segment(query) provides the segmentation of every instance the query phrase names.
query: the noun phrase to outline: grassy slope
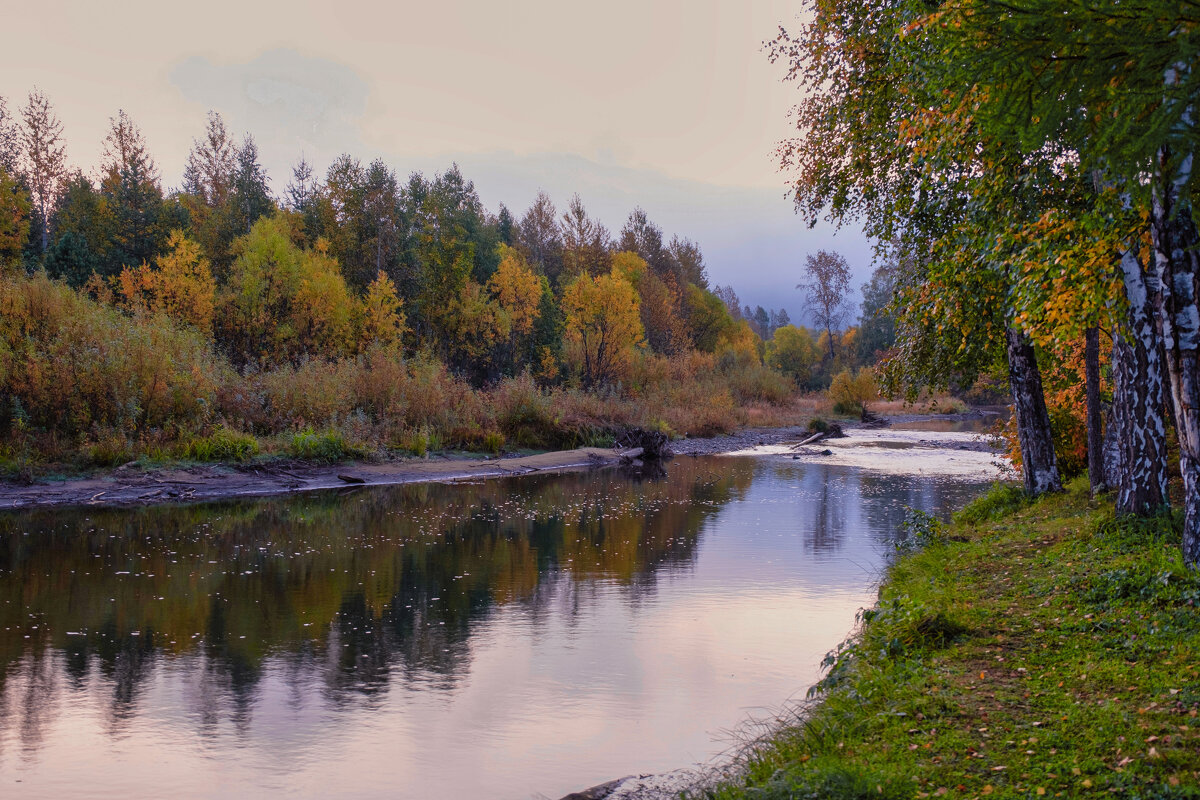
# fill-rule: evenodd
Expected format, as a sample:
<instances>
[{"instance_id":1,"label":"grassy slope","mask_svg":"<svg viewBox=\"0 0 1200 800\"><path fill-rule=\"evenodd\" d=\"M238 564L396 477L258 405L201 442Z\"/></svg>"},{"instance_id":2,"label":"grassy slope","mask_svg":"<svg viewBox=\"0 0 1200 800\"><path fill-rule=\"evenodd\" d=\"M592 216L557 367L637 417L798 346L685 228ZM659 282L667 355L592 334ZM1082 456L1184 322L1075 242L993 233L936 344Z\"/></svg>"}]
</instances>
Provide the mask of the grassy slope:
<instances>
[{"instance_id":1,"label":"grassy slope","mask_svg":"<svg viewBox=\"0 0 1200 800\"><path fill-rule=\"evenodd\" d=\"M1085 484L1074 483L1068 492L1026 507L1011 490L1000 490L970 506L953 526L932 531L926 548L898 560L857 637L845 648L823 684L826 689L801 722L778 732L750 758L744 782L712 792L718 798L883 797L1056 797L1061 796L1198 797L1200 787L1200 578L1182 568L1175 521L1117 523L1107 503L1089 503Z\"/></svg>"}]
</instances>

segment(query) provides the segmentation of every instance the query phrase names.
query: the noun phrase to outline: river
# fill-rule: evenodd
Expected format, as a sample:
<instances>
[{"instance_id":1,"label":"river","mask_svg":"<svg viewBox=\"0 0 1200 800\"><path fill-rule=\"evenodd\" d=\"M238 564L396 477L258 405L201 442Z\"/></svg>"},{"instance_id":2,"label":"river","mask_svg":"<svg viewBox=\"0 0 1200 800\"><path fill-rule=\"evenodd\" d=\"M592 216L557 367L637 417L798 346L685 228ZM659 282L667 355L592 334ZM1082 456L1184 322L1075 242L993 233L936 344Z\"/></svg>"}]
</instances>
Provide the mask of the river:
<instances>
[{"instance_id":1,"label":"river","mask_svg":"<svg viewBox=\"0 0 1200 800\"><path fill-rule=\"evenodd\" d=\"M929 436L963 436L909 431L887 446L862 437L824 457L765 447L742 455L676 458L659 479L629 476L616 469L455 484L431 483L257 500L119 510L64 509L0 515L0 797L228 797L551 798L622 775L663 771L710 760L731 746L731 731L797 697L818 678L820 658L850 632L857 610L871 604L907 506L944 515L987 488L986 459ZM973 457L949 470L934 466Z\"/></svg>"}]
</instances>

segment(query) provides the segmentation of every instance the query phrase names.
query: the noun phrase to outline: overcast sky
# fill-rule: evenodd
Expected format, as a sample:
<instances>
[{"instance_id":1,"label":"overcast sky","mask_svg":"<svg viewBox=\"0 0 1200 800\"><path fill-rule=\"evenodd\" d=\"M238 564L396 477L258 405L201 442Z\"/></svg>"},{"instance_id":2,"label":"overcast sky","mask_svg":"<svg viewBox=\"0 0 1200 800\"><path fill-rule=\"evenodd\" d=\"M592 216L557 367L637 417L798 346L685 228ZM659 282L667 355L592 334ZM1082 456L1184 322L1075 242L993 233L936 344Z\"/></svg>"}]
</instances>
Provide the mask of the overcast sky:
<instances>
[{"instance_id":1,"label":"overcast sky","mask_svg":"<svg viewBox=\"0 0 1200 800\"><path fill-rule=\"evenodd\" d=\"M839 250L852 264L856 287L870 275L870 247L858 231L808 230L795 215L772 154L777 142L791 133L788 116L796 88L781 81L782 67L769 65L762 46L780 24L795 25L800 3L777 0L612 0L603 4L560 1L427 3L293 2L90 2L22 4L6 11L7 42L0 58L0 92L15 111L33 85L47 92L65 126L70 163L91 172L97 162L109 118L123 108L143 130L167 186L178 186L191 141L202 134L208 109L220 111L232 131L253 133L277 194L302 153L321 171L342 151L366 161L382 156L402 177L413 170L434 171L458 162L493 212L502 201L519 216L542 188L563 208L575 191L615 233L636 204L669 234L685 235L702 245L713 284L732 284L745 302L799 312L803 256L822 248Z\"/></svg>"}]
</instances>

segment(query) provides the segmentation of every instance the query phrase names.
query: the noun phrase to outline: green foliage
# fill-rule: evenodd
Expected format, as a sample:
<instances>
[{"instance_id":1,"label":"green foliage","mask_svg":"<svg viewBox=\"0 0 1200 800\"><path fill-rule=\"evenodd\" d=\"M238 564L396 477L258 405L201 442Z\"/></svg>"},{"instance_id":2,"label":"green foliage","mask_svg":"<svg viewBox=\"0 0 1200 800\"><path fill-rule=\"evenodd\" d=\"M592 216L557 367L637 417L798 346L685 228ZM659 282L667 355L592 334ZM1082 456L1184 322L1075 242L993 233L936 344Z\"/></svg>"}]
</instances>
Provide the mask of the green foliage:
<instances>
[{"instance_id":1,"label":"green foliage","mask_svg":"<svg viewBox=\"0 0 1200 800\"><path fill-rule=\"evenodd\" d=\"M485 434L483 438L483 446L489 452L495 454L499 454L503 449L505 442L505 436L497 431L492 431Z\"/></svg>"},{"instance_id":2,"label":"green foliage","mask_svg":"<svg viewBox=\"0 0 1200 800\"><path fill-rule=\"evenodd\" d=\"M306 428L293 434L288 445L288 451L291 456L299 459L321 463L335 463L347 460L361 458L368 454L365 448L350 443L341 432L330 430L315 433L312 428Z\"/></svg>"},{"instance_id":3,"label":"green foliage","mask_svg":"<svg viewBox=\"0 0 1200 800\"><path fill-rule=\"evenodd\" d=\"M134 452L128 439L116 431L108 430L102 433L92 442L85 446L84 453L87 465L100 467L115 467L129 462L134 459Z\"/></svg>"},{"instance_id":4,"label":"green foliage","mask_svg":"<svg viewBox=\"0 0 1200 800\"><path fill-rule=\"evenodd\" d=\"M89 247L85 238L75 231L68 230L56 239L47 252L44 263L48 274L52 277L61 278L73 287L78 288L84 285L89 277L101 266L99 260Z\"/></svg>"},{"instance_id":5,"label":"green foliage","mask_svg":"<svg viewBox=\"0 0 1200 800\"><path fill-rule=\"evenodd\" d=\"M896 339L895 311L893 305L898 285L900 266L894 261L885 261L875 269L869 282L862 286L863 299L855 344L855 354L859 363L872 366L895 345Z\"/></svg>"},{"instance_id":6,"label":"green foliage","mask_svg":"<svg viewBox=\"0 0 1200 800\"><path fill-rule=\"evenodd\" d=\"M712 293L693 285L689 285L686 290L685 303L686 320L691 340L694 346L702 352L714 352L723 335L734 325L734 321L730 315L724 303Z\"/></svg>"},{"instance_id":7,"label":"green foliage","mask_svg":"<svg viewBox=\"0 0 1200 800\"><path fill-rule=\"evenodd\" d=\"M955 513L953 519L956 524L971 525L997 520L1010 516L1030 504L1030 499L1022 486L1015 484L997 483L985 494L972 501Z\"/></svg>"},{"instance_id":8,"label":"green foliage","mask_svg":"<svg viewBox=\"0 0 1200 800\"><path fill-rule=\"evenodd\" d=\"M1091 508L1087 486L1077 480L1065 494L1042 499L1013 512L1015 496L996 488L970 528L957 521L936 543L901 556L889 571L876 607L866 612L856 637L829 656L830 671L817 689L819 696L746 753L742 775L705 790L707 798L802 797L827 788L831 796L1034 797L1104 795L1183 798L1200 795L1193 764L1200 693L1193 689L1200 666L1199 582L1183 565L1174 522L1168 517L1131 524Z\"/></svg>"},{"instance_id":9,"label":"green foliage","mask_svg":"<svg viewBox=\"0 0 1200 800\"><path fill-rule=\"evenodd\" d=\"M187 458L199 461L244 461L258 454L260 449L258 440L253 436L223 426L206 436L192 439L187 445L184 453Z\"/></svg>"},{"instance_id":10,"label":"green foliage","mask_svg":"<svg viewBox=\"0 0 1200 800\"><path fill-rule=\"evenodd\" d=\"M17 260L28 241L32 207L27 191L0 165L0 268L7 262Z\"/></svg>"},{"instance_id":11,"label":"green foliage","mask_svg":"<svg viewBox=\"0 0 1200 800\"><path fill-rule=\"evenodd\" d=\"M805 328L788 325L776 330L773 337L766 345L766 362L774 368L790 376L801 386L808 384L813 375L814 369L820 360L820 355L810 332Z\"/></svg>"},{"instance_id":12,"label":"green foliage","mask_svg":"<svg viewBox=\"0 0 1200 800\"><path fill-rule=\"evenodd\" d=\"M274 364L297 360L306 355L335 357L349 353L356 343L355 320L359 317L361 304L348 288L337 265L321 248L305 250L297 246L296 220L282 213L260 219L246 236L239 238L232 248L236 256L229 269L228 281L218 296L217 337L238 364Z\"/></svg>"},{"instance_id":13,"label":"green foliage","mask_svg":"<svg viewBox=\"0 0 1200 800\"><path fill-rule=\"evenodd\" d=\"M906 508L905 516L901 524L901 537L896 544L897 550L904 551L916 550L943 539L945 531L944 526L938 518L914 508Z\"/></svg>"}]
</instances>

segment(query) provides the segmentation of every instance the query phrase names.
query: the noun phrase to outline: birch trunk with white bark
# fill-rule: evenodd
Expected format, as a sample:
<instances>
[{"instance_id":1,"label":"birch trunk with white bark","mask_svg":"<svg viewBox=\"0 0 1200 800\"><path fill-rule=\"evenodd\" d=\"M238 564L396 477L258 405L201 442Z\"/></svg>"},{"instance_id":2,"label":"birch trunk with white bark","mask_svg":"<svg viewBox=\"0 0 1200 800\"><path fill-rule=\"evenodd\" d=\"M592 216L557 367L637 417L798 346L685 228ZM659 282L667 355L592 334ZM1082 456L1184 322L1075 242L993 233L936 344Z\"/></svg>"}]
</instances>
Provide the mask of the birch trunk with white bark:
<instances>
[{"instance_id":1,"label":"birch trunk with white bark","mask_svg":"<svg viewBox=\"0 0 1200 800\"><path fill-rule=\"evenodd\" d=\"M1122 253L1119 266L1127 300L1127 309L1124 329L1114 336L1112 368L1113 380L1113 401L1109 424L1113 426L1117 453L1116 483L1111 487L1117 489L1116 509L1119 513L1145 515L1156 513L1168 504L1167 476L1166 426L1164 416L1164 380L1160 338L1155 317L1156 305L1160 294L1157 271L1144 268L1135 248L1131 247Z\"/></svg>"},{"instance_id":2,"label":"birch trunk with white bark","mask_svg":"<svg viewBox=\"0 0 1200 800\"><path fill-rule=\"evenodd\" d=\"M1171 153L1164 148L1159 153L1152 198L1151 229L1157 276L1160 286L1157 315L1165 356L1180 453L1180 469L1183 480L1185 517L1182 547L1185 563L1194 568L1200 566L1200 309L1197 282L1200 277L1200 262L1195 248L1200 241L1188 201L1180 198L1180 190L1190 181L1191 155L1172 168Z\"/></svg>"}]
</instances>

